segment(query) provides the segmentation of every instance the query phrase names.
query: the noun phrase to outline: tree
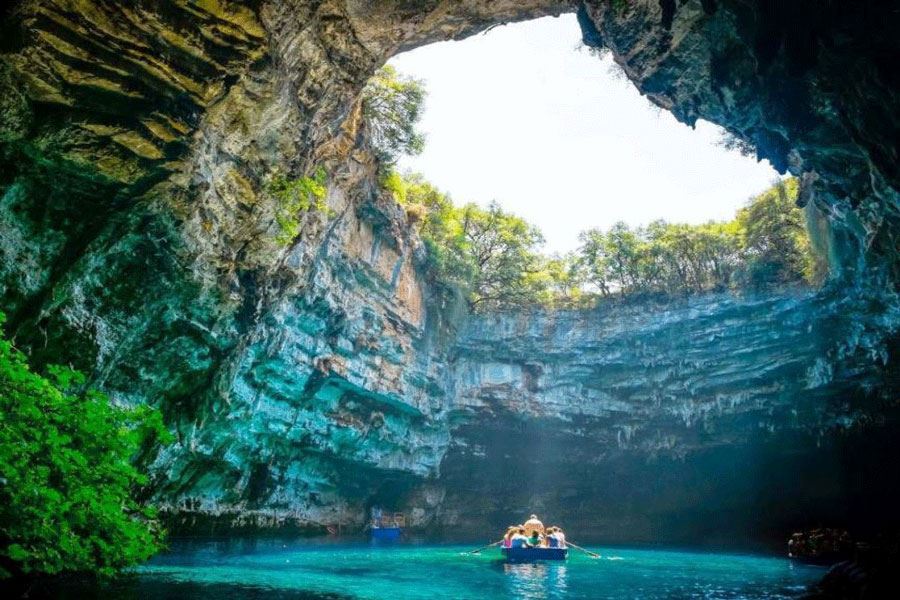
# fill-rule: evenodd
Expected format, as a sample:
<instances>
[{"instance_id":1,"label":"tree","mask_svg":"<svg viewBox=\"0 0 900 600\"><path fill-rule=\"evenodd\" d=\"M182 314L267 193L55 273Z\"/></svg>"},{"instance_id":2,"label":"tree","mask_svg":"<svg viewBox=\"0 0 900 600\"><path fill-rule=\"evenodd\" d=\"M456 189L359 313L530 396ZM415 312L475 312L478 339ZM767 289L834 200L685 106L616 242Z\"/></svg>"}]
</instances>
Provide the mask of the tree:
<instances>
[{"instance_id":1,"label":"tree","mask_svg":"<svg viewBox=\"0 0 900 600\"><path fill-rule=\"evenodd\" d=\"M623 222L618 222L606 232L596 229L589 230L581 235L581 263L586 272L587 280L596 287L602 295L607 296L613 291L618 291L624 295L645 288L649 249L641 236L643 232L639 230L633 230Z\"/></svg>"},{"instance_id":2,"label":"tree","mask_svg":"<svg viewBox=\"0 0 900 600\"><path fill-rule=\"evenodd\" d=\"M115 407L103 393L84 389L84 376L68 368L51 367L47 378L31 371L23 354L0 335L0 497L0 577L75 572L90 572L105 575L147 559L161 547L163 532L156 522L154 511L138 503L133 496L136 487L147 482L131 462L139 451L168 436L159 412L143 407L134 409Z\"/></svg>"},{"instance_id":3,"label":"tree","mask_svg":"<svg viewBox=\"0 0 900 600\"><path fill-rule=\"evenodd\" d=\"M417 174L400 174L390 171L382 176L382 185L409 213L414 212L427 253L427 269L433 284L454 287L465 294L472 309L507 308L540 302L550 282L544 267L546 261L537 250L544 240L539 230L522 219L504 211L494 202L486 210L474 204L456 207L451 199Z\"/></svg>"},{"instance_id":4,"label":"tree","mask_svg":"<svg viewBox=\"0 0 900 600\"><path fill-rule=\"evenodd\" d=\"M795 203L799 190L799 184L796 178L778 181L772 188L752 199L748 205L739 211L737 219L743 233L743 244L746 255L743 277L747 285L755 288L802 281L815 270L814 263L803 213Z\"/></svg>"},{"instance_id":5,"label":"tree","mask_svg":"<svg viewBox=\"0 0 900 600\"><path fill-rule=\"evenodd\" d=\"M466 241L460 218L461 212L454 205L450 197L439 190L417 173L401 174L392 169L382 176L382 186L392 194L395 200L405 208L410 221L419 227L420 234L427 250L427 270L432 282L436 284L453 286L467 292L471 288L474 277L474 266L467 253Z\"/></svg>"},{"instance_id":6,"label":"tree","mask_svg":"<svg viewBox=\"0 0 900 600\"><path fill-rule=\"evenodd\" d=\"M740 287L758 287L762 285L778 285L813 278L806 275L823 271L812 253L802 214L795 204L798 183L792 179L776 184L768 191L755 198L730 223L710 222L700 225L678 224L655 221L644 227L633 228L621 222L605 231L594 229L582 233L578 260L584 270L587 282L605 296L616 290L623 295L639 293L689 294Z\"/></svg>"},{"instance_id":7,"label":"tree","mask_svg":"<svg viewBox=\"0 0 900 600\"><path fill-rule=\"evenodd\" d=\"M456 287L469 298L470 307L476 310L502 309L537 304L548 306L580 306L590 294L628 296L645 294L684 295L710 291L786 284L806 280L810 282L823 270L812 251L801 210L795 206L797 183L793 178L776 184L771 189L756 197L731 221L694 225L654 221L644 227L632 227L620 221L607 230L591 229L580 233L581 245L575 255L547 257L538 252L543 240L539 229L493 204L485 210L472 203L457 209L449 197L416 174L401 175L391 170L382 177L382 184L405 209L418 226L427 249L428 271L434 284Z\"/></svg>"},{"instance_id":8,"label":"tree","mask_svg":"<svg viewBox=\"0 0 900 600\"><path fill-rule=\"evenodd\" d=\"M506 308L538 302L543 287L540 275L541 257L537 250L543 242L543 236L537 228L518 217L502 210L497 203L491 203L486 211L471 203L462 208L460 218L464 243L464 250L473 267L474 274L471 287L470 304L474 309Z\"/></svg>"},{"instance_id":9,"label":"tree","mask_svg":"<svg viewBox=\"0 0 900 600\"><path fill-rule=\"evenodd\" d=\"M569 253L564 255L555 255L544 260L540 270L540 274L544 281L541 285L544 289L540 303L549 306L571 307L580 305L584 297L584 289L587 279L587 275L576 253Z\"/></svg>"},{"instance_id":10,"label":"tree","mask_svg":"<svg viewBox=\"0 0 900 600\"><path fill-rule=\"evenodd\" d=\"M698 228L698 249L708 273L708 286L714 289L721 290L731 287L734 282L734 276L741 264L742 256L740 229L740 224L733 220L726 223L710 222Z\"/></svg>"},{"instance_id":11,"label":"tree","mask_svg":"<svg viewBox=\"0 0 900 600\"><path fill-rule=\"evenodd\" d=\"M609 257L611 275L620 282L623 293L627 290L635 291L643 287L640 275L642 255L647 251L642 246L638 231L633 231L623 222L617 222L607 233L607 253Z\"/></svg>"},{"instance_id":12,"label":"tree","mask_svg":"<svg viewBox=\"0 0 900 600\"><path fill-rule=\"evenodd\" d=\"M609 296L612 291L613 281L607 249L606 237L603 231L599 229L591 229L581 233L579 237L582 244L580 248L578 257L580 268L584 275L586 282L598 290L603 297Z\"/></svg>"},{"instance_id":13,"label":"tree","mask_svg":"<svg viewBox=\"0 0 900 600\"><path fill-rule=\"evenodd\" d=\"M362 105L365 127L376 155L383 165L392 166L401 155L416 155L422 151L424 144L424 136L415 129L421 117L426 94L422 81L402 76L391 65L385 65L375 73L364 88L362 94Z\"/></svg>"}]
</instances>

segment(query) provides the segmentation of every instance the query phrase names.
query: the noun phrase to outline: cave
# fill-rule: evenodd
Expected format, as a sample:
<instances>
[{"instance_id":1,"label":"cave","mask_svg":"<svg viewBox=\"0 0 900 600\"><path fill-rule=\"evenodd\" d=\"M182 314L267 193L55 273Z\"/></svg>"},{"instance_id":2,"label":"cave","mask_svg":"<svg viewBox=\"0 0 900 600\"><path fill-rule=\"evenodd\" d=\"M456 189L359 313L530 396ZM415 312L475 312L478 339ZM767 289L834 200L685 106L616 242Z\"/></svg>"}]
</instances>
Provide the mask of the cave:
<instances>
[{"instance_id":1,"label":"cave","mask_svg":"<svg viewBox=\"0 0 900 600\"><path fill-rule=\"evenodd\" d=\"M897 47L900 13L886 1L804 3L799 0L372 1L352 0L138 2L42 0L14 3L4 10L0 49L0 305L8 334L36 365L74 365L118 404L158 406L176 440L151 459L147 491L176 533L322 531L328 526L361 527L373 502L390 502L422 531L467 535L508 525L510 512L550 511L586 537L609 542L782 548L792 531L825 525L849 529L863 540L898 534L900 527L898 324L900 184ZM586 45L607 50L644 97L690 126L702 119L720 125L777 168L800 179L800 205L813 205L822 216L818 235L832 265L828 280L816 291L737 298L714 294L669 305L613 306L608 310L469 315L462 304L435 294L422 274L423 248L406 215L378 186L378 166L362 132L359 93L378 68L397 53L440 40L461 39L502 23L575 13ZM274 207L265 187L271 173L310 173L318 166L328 171L327 214L308 216L288 246L272 241ZM509 442L525 434L541 449L524 457Z\"/></svg>"}]
</instances>

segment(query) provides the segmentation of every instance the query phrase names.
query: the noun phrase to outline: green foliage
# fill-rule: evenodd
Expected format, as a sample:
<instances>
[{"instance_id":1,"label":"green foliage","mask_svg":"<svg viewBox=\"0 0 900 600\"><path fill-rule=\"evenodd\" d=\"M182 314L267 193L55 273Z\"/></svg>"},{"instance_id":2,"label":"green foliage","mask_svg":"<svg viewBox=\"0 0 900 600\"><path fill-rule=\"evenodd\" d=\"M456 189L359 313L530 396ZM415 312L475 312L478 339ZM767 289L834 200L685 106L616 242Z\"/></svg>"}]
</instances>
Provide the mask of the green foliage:
<instances>
[{"instance_id":1,"label":"green foliage","mask_svg":"<svg viewBox=\"0 0 900 600\"><path fill-rule=\"evenodd\" d=\"M0 335L0 486L0 576L89 572L105 575L147 559L161 547L162 534L153 510L138 503L133 496L136 487L147 482L130 460L148 444L169 441L159 412L145 407L130 409L112 406L107 397L98 392L84 389L84 375L64 367L50 367L46 378L31 371L24 356Z\"/></svg>"},{"instance_id":2,"label":"green foliage","mask_svg":"<svg viewBox=\"0 0 900 600\"><path fill-rule=\"evenodd\" d=\"M375 153L381 163L388 166L394 164L401 154L416 155L422 151L424 144L424 136L415 128L422 114L424 101L426 94L423 84L418 80L402 76L391 66L385 65L369 80L362 93L364 122Z\"/></svg>"},{"instance_id":3,"label":"green foliage","mask_svg":"<svg viewBox=\"0 0 900 600\"><path fill-rule=\"evenodd\" d=\"M746 269L742 275L746 285L756 288L793 282L803 279L810 282L820 281L824 276L825 268L824 261L813 254L803 212L795 203L799 192L799 181L795 178L777 182L772 188L757 197L738 213L737 220L743 235L743 245L746 255Z\"/></svg>"},{"instance_id":4,"label":"green foliage","mask_svg":"<svg viewBox=\"0 0 900 600\"><path fill-rule=\"evenodd\" d=\"M427 269L433 283L456 288L465 293L472 309L505 308L529 304L539 301L547 286L547 280L542 274L543 257L536 251L544 239L539 230L518 217L504 211L495 203L484 209L472 204L457 208L449 198L417 174L400 175L391 170L382 177L382 184L420 225L420 231L427 250Z\"/></svg>"},{"instance_id":5,"label":"green foliage","mask_svg":"<svg viewBox=\"0 0 900 600\"><path fill-rule=\"evenodd\" d=\"M459 249L466 262L470 263L473 276L470 289L470 304L474 309L507 308L537 303L545 287L545 279L542 275L542 258L538 251L539 246L543 244L543 237L539 229L520 218L504 211L495 203L491 203L486 211L471 203L461 208L457 216L461 230L461 242Z\"/></svg>"},{"instance_id":6,"label":"green foliage","mask_svg":"<svg viewBox=\"0 0 900 600\"><path fill-rule=\"evenodd\" d=\"M276 200L275 215L279 230L276 240L280 245L288 245L300 234L300 221L302 214L308 211L321 211L325 209L326 185L327 176L324 170L320 166L312 176L306 176L294 179L290 179L279 172L274 173L269 180L266 191Z\"/></svg>"},{"instance_id":7,"label":"green foliage","mask_svg":"<svg viewBox=\"0 0 900 600\"><path fill-rule=\"evenodd\" d=\"M587 282L587 273L577 254L569 253L563 256L556 255L543 260L538 277L541 282L542 291L540 297L540 303L546 306L558 308L568 308L584 306L590 299L590 295L585 293L585 286Z\"/></svg>"},{"instance_id":8,"label":"green foliage","mask_svg":"<svg viewBox=\"0 0 900 600\"><path fill-rule=\"evenodd\" d=\"M411 222L418 223L427 251L427 267L433 282L461 290L469 299L470 307L477 310L502 309L537 304L548 306L584 306L595 296L651 294L682 295L729 289L742 289L821 281L825 267L812 250L802 212L796 205L799 184L795 178L781 181L749 202L732 221L689 225L656 221L644 227L631 227L621 222L606 230L592 229L582 233L579 251L566 256L544 257L538 250L543 241L540 230L492 203L486 210L472 204L458 207L445 195L417 174L401 175L392 170L382 176L382 184L407 211Z\"/></svg>"},{"instance_id":9,"label":"green foliage","mask_svg":"<svg viewBox=\"0 0 900 600\"><path fill-rule=\"evenodd\" d=\"M581 260L588 275L588 280L602 295L607 296L614 290L624 294L639 292L689 293L729 287L739 258L739 235L734 224L712 223L696 226L655 221L646 227L632 228L623 223L617 223L609 231L590 230L582 234Z\"/></svg>"},{"instance_id":10,"label":"green foliage","mask_svg":"<svg viewBox=\"0 0 900 600\"><path fill-rule=\"evenodd\" d=\"M822 277L823 267L811 250L802 212L795 204L799 186L795 178L777 182L771 189L756 197L732 221L725 223L710 222L702 225L670 224L659 220L646 227L633 228L619 222L607 231L589 230L581 235L580 260L589 284L605 297L615 291L623 295L642 293L686 294L733 288L754 288L803 282L813 283Z\"/></svg>"},{"instance_id":11,"label":"green foliage","mask_svg":"<svg viewBox=\"0 0 900 600\"><path fill-rule=\"evenodd\" d=\"M465 240L461 226L460 213L450 198L424 179L421 174L409 173L402 175L393 170L389 170L382 176L382 186L393 195L394 199L407 210L410 221L419 225L422 238L427 250L427 270L433 283L458 288L467 292L471 287L474 277L474 268L465 251Z\"/></svg>"}]
</instances>

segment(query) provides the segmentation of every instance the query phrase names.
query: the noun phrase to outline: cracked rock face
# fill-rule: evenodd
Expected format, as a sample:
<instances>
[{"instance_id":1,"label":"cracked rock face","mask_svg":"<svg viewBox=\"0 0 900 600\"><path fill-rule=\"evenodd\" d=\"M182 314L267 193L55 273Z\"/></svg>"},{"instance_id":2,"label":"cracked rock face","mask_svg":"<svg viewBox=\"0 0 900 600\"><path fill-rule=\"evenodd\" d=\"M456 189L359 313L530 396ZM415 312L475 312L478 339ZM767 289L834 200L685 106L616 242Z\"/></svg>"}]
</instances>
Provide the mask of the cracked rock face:
<instances>
[{"instance_id":1,"label":"cracked rock face","mask_svg":"<svg viewBox=\"0 0 900 600\"><path fill-rule=\"evenodd\" d=\"M180 528L248 528L360 523L372 502L408 509L415 525L459 528L506 525L511 507L543 507L571 523L622 539L704 538L700 522L716 523L718 531L794 526L801 513L846 520L865 512L875 523L898 494L871 467L895 440L898 217L896 15L885 3L829 3L812 13L803 2L732 0L535 1L186 1L29 0L5 8L0 40L0 301L17 341L37 363L66 362L82 369L118 402L159 405L178 440L154 461L151 492ZM836 279L825 291L743 299L712 297L670 306L608 306L595 312L468 317L459 302L436 293L422 274L422 246L402 211L378 190L375 163L367 147L356 99L367 78L392 54L434 41L464 37L496 24L577 10L586 43L607 47L641 92L688 124L702 117L727 127L779 167L804 178L803 202L815 202L827 219L823 241L837 266ZM276 203L265 184L276 171L297 177L320 166L329 174L327 210L303 215L300 236L287 246L277 243ZM734 476L764 466L769 479ZM536 440L536 450L522 454L521 436Z\"/></svg>"}]
</instances>

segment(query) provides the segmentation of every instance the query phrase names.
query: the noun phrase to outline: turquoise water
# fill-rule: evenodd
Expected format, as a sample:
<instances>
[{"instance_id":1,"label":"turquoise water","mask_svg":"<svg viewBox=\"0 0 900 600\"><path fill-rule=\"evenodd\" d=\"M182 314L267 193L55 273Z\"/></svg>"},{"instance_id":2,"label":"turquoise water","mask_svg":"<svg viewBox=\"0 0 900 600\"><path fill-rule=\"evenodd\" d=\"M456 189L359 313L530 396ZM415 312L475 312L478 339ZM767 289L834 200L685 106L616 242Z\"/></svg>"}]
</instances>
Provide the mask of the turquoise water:
<instances>
[{"instance_id":1,"label":"turquoise water","mask_svg":"<svg viewBox=\"0 0 900 600\"><path fill-rule=\"evenodd\" d=\"M214 599L319 600L368 599L404 600L446 598L450 599L509 598L532 600L626 599L643 600L670 599L707 599L711 600L795 598L825 573L822 568L794 564L782 558L721 553L593 547L603 558L594 559L572 549L566 562L508 565L501 560L496 547L477 555L466 554L474 545L410 543L375 545L367 541L313 540L309 541L244 540L175 542L171 549L126 577L103 584L58 581L32 593L32 597L49 597L61 600L95 598L125 600Z\"/></svg>"},{"instance_id":2,"label":"turquoise water","mask_svg":"<svg viewBox=\"0 0 900 600\"><path fill-rule=\"evenodd\" d=\"M502 563L496 547L476 556L463 554L472 545L410 544L375 546L369 542L275 541L177 542L170 551L138 569L134 575L99 594L127 598L308 598L413 599L460 598L581 599L591 598L628 599L750 599L795 597L824 574L821 568L798 565L784 559L749 555L593 547L603 557L595 560L573 550L565 563L509 565Z\"/></svg>"}]
</instances>

